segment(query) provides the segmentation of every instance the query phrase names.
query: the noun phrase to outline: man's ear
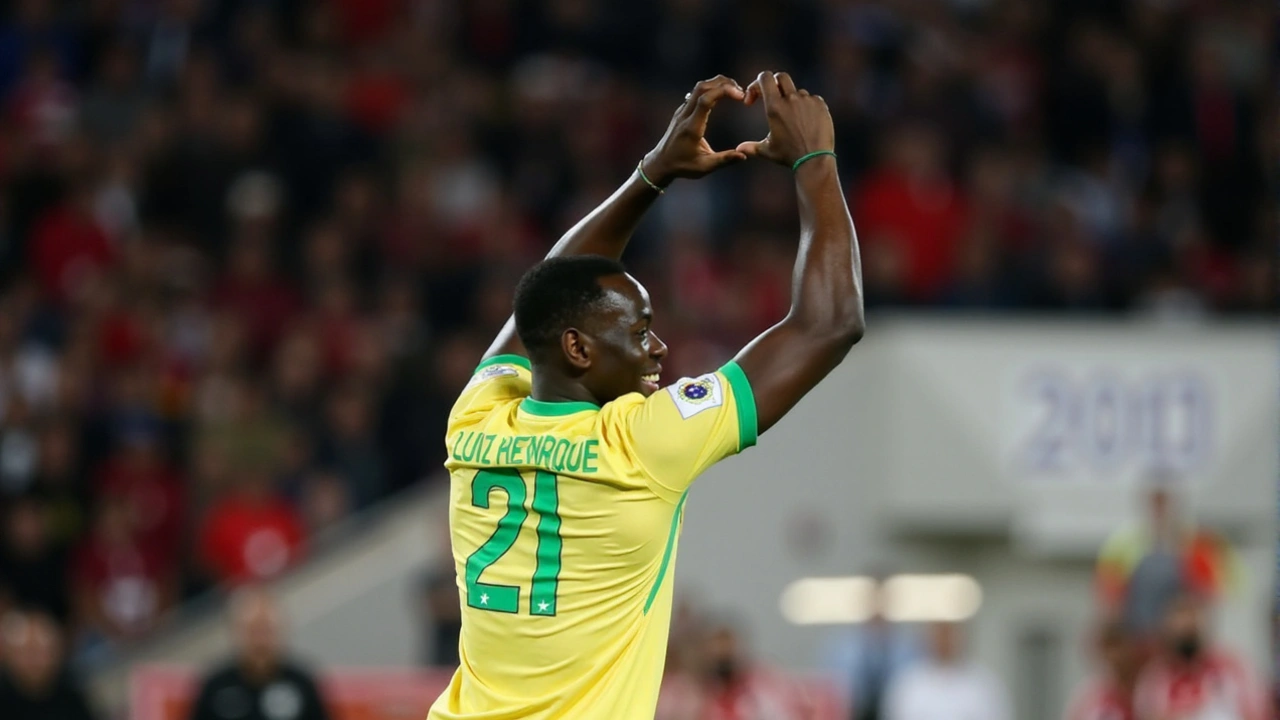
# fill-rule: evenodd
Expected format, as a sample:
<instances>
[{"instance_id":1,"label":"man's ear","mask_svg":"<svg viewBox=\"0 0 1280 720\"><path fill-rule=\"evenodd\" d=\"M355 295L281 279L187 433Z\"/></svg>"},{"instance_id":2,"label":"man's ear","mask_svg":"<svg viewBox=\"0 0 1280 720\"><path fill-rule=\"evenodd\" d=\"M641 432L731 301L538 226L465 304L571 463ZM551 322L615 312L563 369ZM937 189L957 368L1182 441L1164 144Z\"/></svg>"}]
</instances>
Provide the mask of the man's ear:
<instances>
[{"instance_id":1,"label":"man's ear","mask_svg":"<svg viewBox=\"0 0 1280 720\"><path fill-rule=\"evenodd\" d=\"M591 338L575 328L570 328L565 330L561 337L562 350L570 365L582 371L589 369L594 348Z\"/></svg>"}]
</instances>

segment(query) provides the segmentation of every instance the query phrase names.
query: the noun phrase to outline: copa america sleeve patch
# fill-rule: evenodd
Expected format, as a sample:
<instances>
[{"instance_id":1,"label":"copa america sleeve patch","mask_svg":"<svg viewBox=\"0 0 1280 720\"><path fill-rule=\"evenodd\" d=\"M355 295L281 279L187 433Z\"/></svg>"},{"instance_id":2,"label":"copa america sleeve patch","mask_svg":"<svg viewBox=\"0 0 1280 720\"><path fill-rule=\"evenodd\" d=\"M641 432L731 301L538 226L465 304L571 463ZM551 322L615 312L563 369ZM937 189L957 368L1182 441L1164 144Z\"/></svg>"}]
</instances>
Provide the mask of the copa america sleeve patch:
<instances>
[{"instance_id":1,"label":"copa america sleeve patch","mask_svg":"<svg viewBox=\"0 0 1280 720\"><path fill-rule=\"evenodd\" d=\"M695 378L683 378L667 388L680 415L686 420L699 413L723 405L724 395L720 379L716 374L712 373Z\"/></svg>"},{"instance_id":2,"label":"copa america sleeve patch","mask_svg":"<svg viewBox=\"0 0 1280 720\"><path fill-rule=\"evenodd\" d=\"M495 378L500 377L514 377L518 376L518 371L515 366L506 364L497 364L489 366L474 374L468 384L468 386Z\"/></svg>"}]
</instances>

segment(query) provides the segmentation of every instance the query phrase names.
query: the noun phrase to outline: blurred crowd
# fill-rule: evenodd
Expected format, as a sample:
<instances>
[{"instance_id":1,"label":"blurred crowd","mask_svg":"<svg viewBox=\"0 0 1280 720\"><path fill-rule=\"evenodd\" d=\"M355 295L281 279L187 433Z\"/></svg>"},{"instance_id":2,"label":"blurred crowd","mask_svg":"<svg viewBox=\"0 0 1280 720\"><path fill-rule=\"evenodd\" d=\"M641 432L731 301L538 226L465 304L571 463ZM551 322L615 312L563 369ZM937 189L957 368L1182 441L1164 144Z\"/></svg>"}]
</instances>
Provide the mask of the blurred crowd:
<instances>
[{"instance_id":1,"label":"blurred crowd","mask_svg":"<svg viewBox=\"0 0 1280 720\"><path fill-rule=\"evenodd\" d=\"M1243 580L1239 557L1222 535L1196 522L1177 487L1164 479L1143 489L1143 514L1113 531L1099 554L1095 577L1095 623L1084 640L1090 675L1057 708L1049 687L1034 688L1030 675L1020 676L1024 688L986 667L971 653L967 622L941 618L926 623L896 620L885 577L876 577L869 617L855 624L826 630L820 683L769 666L766 648L750 649L741 628L684 605L673 622L667 666L657 720L1007 720L1022 717L1059 717L1065 720L1273 720L1280 711L1267 687L1267 673L1220 639L1218 623L1222 606L1238 596Z\"/></svg>"},{"instance_id":2,"label":"blurred crowd","mask_svg":"<svg viewBox=\"0 0 1280 720\"><path fill-rule=\"evenodd\" d=\"M694 81L722 72L746 81L763 68L784 68L828 100L837 124L841 170L863 245L868 305L1176 314L1267 312L1276 299L1272 168L1277 148L1274 22L1264 1L882 0L604 2L600 0L7 0L0 10L0 603L56 620L82 661L145 634L177 603L208 588L274 576L306 554L318 536L353 512L437 472L445 411L509 309L515 278L567 228L624 180ZM788 173L752 164L667 193L627 257L653 291L674 374L706 370L785 313L797 225ZM758 109L724 108L713 117L710 143L720 148L764 133Z\"/></svg>"}]
</instances>

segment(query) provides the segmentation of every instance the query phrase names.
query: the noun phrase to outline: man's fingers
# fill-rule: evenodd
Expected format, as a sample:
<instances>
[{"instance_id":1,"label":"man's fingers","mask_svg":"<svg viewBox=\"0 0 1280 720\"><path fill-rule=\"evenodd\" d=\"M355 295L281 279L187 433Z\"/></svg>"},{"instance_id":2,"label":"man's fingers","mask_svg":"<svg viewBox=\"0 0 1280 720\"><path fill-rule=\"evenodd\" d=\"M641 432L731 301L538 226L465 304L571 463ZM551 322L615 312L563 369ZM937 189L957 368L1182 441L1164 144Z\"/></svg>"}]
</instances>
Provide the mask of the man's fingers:
<instances>
[{"instance_id":1,"label":"man's fingers","mask_svg":"<svg viewBox=\"0 0 1280 720\"><path fill-rule=\"evenodd\" d=\"M741 101L745 99L745 92L736 81L725 76L721 75L708 80L700 81L687 96L684 107L686 114L698 111L708 113L715 103L726 96Z\"/></svg>"},{"instance_id":2,"label":"man's fingers","mask_svg":"<svg viewBox=\"0 0 1280 720\"><path fill-rule=\"evenodd\" d=\"M797 89L795 84L789 73L784 72L780 72L775 75L777 85L780 90L782 95L786 96L796 94Z\"/></svg>"},{"instance_id":3,"label":"man's fingers","mask_svg":"<svg viewBox=\"0 0 1280 720\"><path fill-rule=\"evenodd\" d=\"M736 152L743 154L744 157L761 156L767 156L769 148L769 139L759 141L748 141L740 143L736 148Z\"/></svg>"},{"instance_id":4,"label":"man's fingers","mask_svg":"<svg viewBox=\"0 0 1280 720\"><path fill-rule=\"evenodd\" d=\"M718 168L726 165L744 161L748 159L748 155L739 149L735 149L716 152L709 156L710 163L713 168Z\"/></svg>"},{"instance_id":5,"label":"man's fingers","mask_svg":"<svg viewBox=\"0 0 1280 720\"><path fill-rule=\"evenodd\" d=\"M761 98L765 100L766 106L772 101L780 97L780 93L776 79L771 71L766 71L760 73L756 80L752 83L752 87L756 88L757 95Z\"/></svg>"}]
</instances>

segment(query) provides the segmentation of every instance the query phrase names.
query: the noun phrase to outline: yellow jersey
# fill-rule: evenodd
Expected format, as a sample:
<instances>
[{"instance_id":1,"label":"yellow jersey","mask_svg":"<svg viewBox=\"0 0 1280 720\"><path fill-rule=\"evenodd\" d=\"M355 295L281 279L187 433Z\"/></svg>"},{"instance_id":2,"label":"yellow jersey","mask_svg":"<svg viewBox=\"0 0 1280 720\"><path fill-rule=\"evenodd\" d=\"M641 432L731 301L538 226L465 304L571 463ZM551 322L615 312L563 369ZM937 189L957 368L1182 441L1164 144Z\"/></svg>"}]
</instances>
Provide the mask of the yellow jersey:
<instances>
[{"instance_id":1,"label":"yellow jersey","mask_svg":"<svg viewBox=\"0 0 1280 720\"><path fill-rule=\"evenodd\" d=\"M580 402L542 402L529 397L532 376L528 359L506 354L483 362L450 412L447 439L451 490L450 529L462 609L459 669L428 715L429 720L653 720L663 670L672 608L672 576L686 495L691 482L709 466L756 443L756 403L744 372L732 361L715 373L680 380L647 398L635 392L601 406Z\"/></svg>"}]
</instances>

